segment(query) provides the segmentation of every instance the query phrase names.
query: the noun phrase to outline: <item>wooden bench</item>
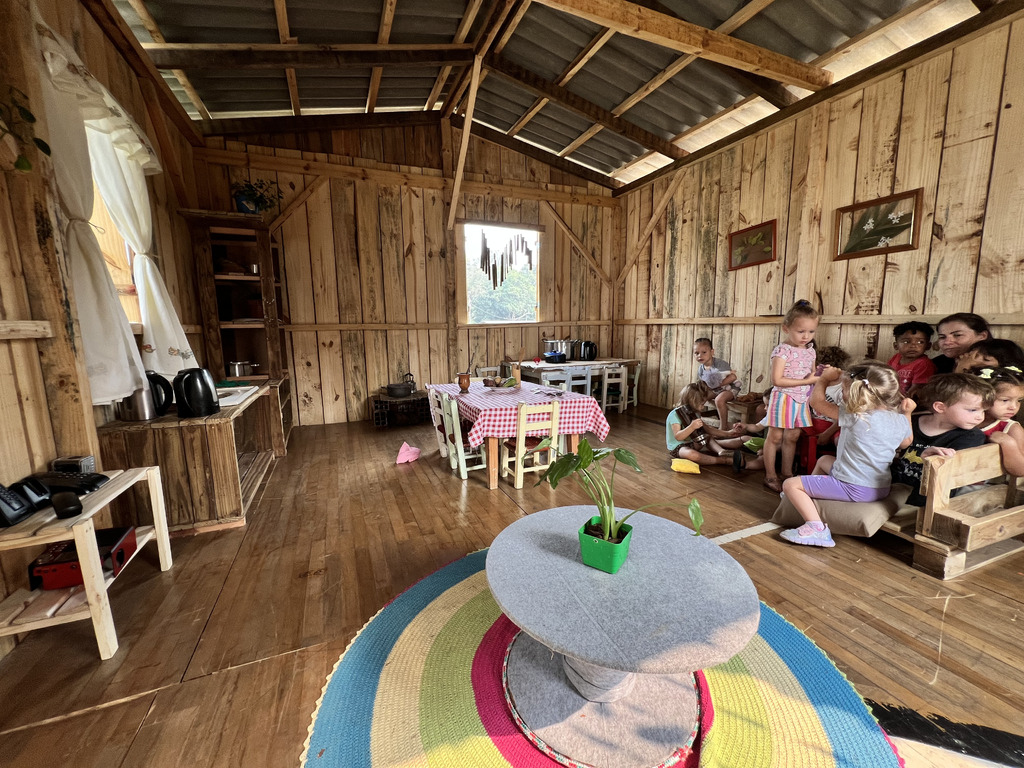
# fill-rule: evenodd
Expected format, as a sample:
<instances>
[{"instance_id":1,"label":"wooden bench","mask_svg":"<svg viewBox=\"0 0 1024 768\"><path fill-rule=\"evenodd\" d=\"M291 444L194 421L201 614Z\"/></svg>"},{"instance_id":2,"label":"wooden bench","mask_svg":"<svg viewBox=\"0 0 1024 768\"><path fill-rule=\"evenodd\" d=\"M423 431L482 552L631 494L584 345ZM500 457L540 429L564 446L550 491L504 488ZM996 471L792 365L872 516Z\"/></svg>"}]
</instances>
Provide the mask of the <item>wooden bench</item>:
<instances>
[{"instance_id":1,"label":"wooden bench","mask_svg":"<svg viewBox=\"0 0 1024 768\"><path fill-rule=\"evenodd\" d=\"M913 566L940 579L950 579L1024 550L1024 493L1018 486L1018 477L1005 473L998 444L989 444L957 452L951 457L936 456L925 458L922 488L927 501L923 508L904 507L880 528L912 542L914 546ZM990 485L950 498L953 489L997 479L1005 479L1006 484Z\"/></svg>"}]
</instances>

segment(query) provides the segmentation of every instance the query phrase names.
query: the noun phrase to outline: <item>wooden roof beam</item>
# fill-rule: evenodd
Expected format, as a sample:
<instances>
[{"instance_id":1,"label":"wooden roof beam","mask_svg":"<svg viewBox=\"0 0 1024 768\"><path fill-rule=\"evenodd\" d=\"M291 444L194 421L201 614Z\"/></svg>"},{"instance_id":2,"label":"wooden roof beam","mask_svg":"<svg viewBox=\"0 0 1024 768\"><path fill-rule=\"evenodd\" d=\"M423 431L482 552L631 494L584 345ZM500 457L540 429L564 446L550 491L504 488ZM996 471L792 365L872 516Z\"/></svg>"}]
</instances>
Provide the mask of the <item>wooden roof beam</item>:
<instances>
[{"instance_id":1,"label":"wooden roof beam","mask_svg":"<svg viewBox=\"0 0 1024 768\"><path fill-rule=\"evenodd\" d=\"M393 22L397 0L385 0L378 32L377 44L382 45L388 43ZM383 70L382 66L374 66L372 71L365 109L366 113L371 113L375 110Z\"/></svg>"},{"instance_id":2,"label":"wooden roof beam","mask_svg":"<svg viewBox=\"0 0 1024 768\"><path fill-rule=\"evenodd\" d=\"M555 9L587 20L626 35L684 53L696 55L728 66L816 92L832 82L832 74L827 71L766 49L624 0L533 0Z\"/></svg>"},{"instance_id":3,"label":"wooden roof beam","mask_svg":"<svg viewBox=\"0 0 1024 768\"><path fill-rule=\"evenodd\" d=\"M461 187L472 127L472 117L479 86L482 62L481 57L477 56L472 67L470 88L464 127L462 131L459 154L453 182L451 201L447 226L447 230L453 230L455 222Z\"/></svg>"},{"instance_id":4,"label":"wooden roof beam","mask_svg":"<svg viewBox=\"0 0 1024 768\"><path fill-rule=\"evenodd\" d=\"M142 45L158 69L282 69L290 67L297 69L334 69L348 67L389 66L425 66L451 64L469 64L473 58L473 46L456 44L424 45L387 44L382 45L260 44L231 44L147 43Z\"/></svg>"},{"instance_id":5,"label":"wooden roof beam","mask_svg":"<svg viewBox=\"0 0 1024 768\"><path fill-rule=\"evenodd\" d=\"M616 106L611 112L617 116L622 115L688 66L699 57L690 53L677 59ZM723 34L730 34L772 4L776 0L750 0L714 30ZM558 154L564 157L573 152L602 130L603 126L595 124L571 143Z\"/></svg>"},{"instance_id":6,"label":"wooden roof beam","mask_svg":"<svg viewBox=\"0 0 1024 768\"><path fill-rule=\"evenodd\" d=\"M685 153L665 139L621 118L615 116L610 112L554 83L546 80L527 70L497 56L489 56L484 63L488 69L591 120L643 146L660 152L671 158L681 158Z\"/></svg>"},{"instance_id":7,"label":"wooden roof beam","mask_svg":"<svg viewBox=\"0 0 1024 768\"><path fill-rule=\"evenodd\" d=\"M278 27L279 39L282 44L289 44L293 45L298 43L298 38L290 35L290 29L287 14L286 0L274 0L275 15ZM289 97L292 110L294 116L300 116L301 112L295 68L287 68L285 72L289 93Z\"/></svg>"},{"instance_id":8,"label":"wooden roof beam","mask_svg":"<svg viewBox=\"0 0 1024 768\"><path fill-rule=\"evenodd\" d=\"M481 56L485 56L493 45L498 34L509 15L516 0L494 0L489 16L478 35L474 45L475 52ZM463 98L470 82L471 72L470 68L464 68L460 76L454 83L442 107L442 116L447 119L456 111ZM480 83L486 76L486 72L482 72ZM530 0L523 0L528 5Z\"/></svg>"},{"instance_id":9,"label":"wooden roof beam","mask_svg":"<svg viewBox=\"0 0 1024 768\"><path fill-rule=\"evenodd\" d=\"M599 31L562 73L556 82L557 86L565 86L598 52L614 35L613 31L606 29ZM537 114L543 109L550 100L545 97L539 97L515 124L508 130L508 135L514 136Z\"/></svg>"},{"instance_id":10,"label":"wooden roof beam","mask_svg":"<svg viewBox=\"0 0 1024 768\"><path fill-rule=\"evenodd\" d=\"M458 44L464 42L482 4L482 0L470 0L453 39L453 43ZM440 93L452 70L452 65L445 65L439 73L423 108L426 111L433 110L439 97Z\"/></svg>"}]
</instances>

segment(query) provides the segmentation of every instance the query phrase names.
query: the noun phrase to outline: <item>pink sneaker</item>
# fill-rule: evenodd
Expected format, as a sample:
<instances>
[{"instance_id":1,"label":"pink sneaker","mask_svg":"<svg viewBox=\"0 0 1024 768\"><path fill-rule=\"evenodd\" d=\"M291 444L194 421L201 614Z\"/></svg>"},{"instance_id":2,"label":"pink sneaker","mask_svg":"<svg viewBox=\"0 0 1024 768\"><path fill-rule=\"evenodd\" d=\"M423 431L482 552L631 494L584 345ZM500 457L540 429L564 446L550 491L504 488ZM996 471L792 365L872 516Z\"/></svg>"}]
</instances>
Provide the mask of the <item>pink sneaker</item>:
<instances>
[{"instance_id":1,"label":"pink sneaker","mask_svg":"<svg viewBox=\"0 0 1024 768\"><path fill-rule=\"evenodd\" d=\"M814 546L825 547L834 547L835 543L827 524L822 531L817 531L808 524L804 524L798 528L785 530L780 533L781 538L791 543Z\"/></svg>"}]
</instances>

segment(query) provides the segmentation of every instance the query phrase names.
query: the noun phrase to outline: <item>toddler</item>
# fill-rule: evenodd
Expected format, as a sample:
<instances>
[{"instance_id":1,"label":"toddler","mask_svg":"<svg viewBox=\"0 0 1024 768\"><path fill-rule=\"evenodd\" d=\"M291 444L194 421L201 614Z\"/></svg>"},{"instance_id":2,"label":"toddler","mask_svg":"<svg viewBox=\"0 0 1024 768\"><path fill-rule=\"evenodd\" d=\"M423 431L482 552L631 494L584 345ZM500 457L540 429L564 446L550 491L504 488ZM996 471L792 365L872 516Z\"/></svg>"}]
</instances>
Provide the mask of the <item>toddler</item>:
<instances>
[{"instance_id":1,"label":"toddler","mask_svg":"<svg viewBox=\"0 0 1024 768\"><path fill-rule=\"evenodd\" d=\"M925 355L931 344L931 339L934 333L933 329L927 322L911 321L896 326L893 331L896 354L889 359L888 363L896 372L899 379L901 391L906 395L911 395L911 389L924 384L936 373L935 364Z\"/></svg>"},{"instance_id":2,"label":"toddler","mask_svg":"<svg viewBox=\"0 0 1024 768\"><path fill-rule=\"evenodd\" d=\"M808 439L814 439L818 446L835 445L838 440L839 426L838 422L814 410L812 405L812 425L801 430ZM822 370L826 367L833 367L841 370L846 368L850 360L849 354L837 346L827 346L817 350L817 370ZM833 404L838 404L841 399L842 383L836 383L826 389L826 399ZM807 467L808 471L813 468Z\"/></svg>"},{"instance_id":3,"label":"toddler","mask_svg":"<svg viewBox=\"0 0 1024 768\"><path fill-rule=\"evenodd\" d=\"M772 386L768 409L768 432L764 448L765 479L763 485L776 492L781 492L781 484L776 473L776 455L782 446L782 478L792 476L796 444L803 427L811 426L812 422L808 399L812 385L818 380L815 374L815 350L811 346L818 323L818 313L807 300L800 300L793 305L785 316L782 328L786 341L776 346L771 355L771 376Z\"/></svg>"},{"instance_id":4,"label":"toddler","mask_svg":"<svg viewBox=\"0 0 1024 768\"><path fill-rule=\"evenodd\" d=\"M932 455L952 455L956 451L985 444L985 434L977 428L985 420L985 408L993 399L993 388L989 383L973 375L951 373L936 375L918 391L918 399L930 412L912 417L911 425L913 432L912 442L894 463L892 469L892 481L912 486L913 491L907 501L910 505L923 506L927 499L919 493L923 470L923 459Z\"/></svg>"},{"instance_id":5,"label":"toddler","mask_svg":"<svg viewBox=\"0 0 1024 768\"><path fill-rule=\"evenodd\" d=\"M698 416L704 405L712 398L713 392L703 381L686 385L681 391L678 406L670 412L666 420L666 434L667 448L673 457L688 459L702 465L734 463L730 452L740 448L745 439L739 430L725 431L703 422ZM751 468L760 468L760 459L749 459L744 466Z\"/></svg>"},{"instance_id":6,"label":"toddler","mask_svg":"<svg viewBox=\"0 0 1024 768\"><path fill-rule=\"evenodd\" d=\"M911 429L909 415L913 407L912 401L905 407L896 373L889 367L873 360L854 365L846 374L837 368L827 368L816 383L810 399L813 409L838 422L842 429L836 456L821 456L810 475L790 478L783 483L783 491L806 522L798 528L783 531L780 537L792 543L825 547L835 546L830 531L821 520L813 499L865 502L879 500L888 496L891 483L890 466L897 449L911 444ZM828 401L824 393L829 384L841 381L842 390L841 405Z\"/></svg>"},{"instance_id":7,"label":"toddler","mask_svg":"<svg viewBox=\"0 0 1024 768\"><path fill-rule=\"evenodd\" d=\"M969 372L976 368L1014 367L1020 369L1024 369L1024 352L1019 345L1009 339L987 338L974 343L963 353L957 357L954 372L960 373Z\"/></svg>"},{"instance_id":8,"label":"toddler","mask_svg":"<svg viewBox=\"0 0 1024 768\"><path fill-rule=\"evenodd\" d=\"M728 413L727 404L740 393L742 385L729 362L715 357L715 353L710 339L701 337L694 342L693 353L698 365L698 379L707 384L713 394L715 406L719 417L719 426L724 429L727 424L727 417Z\"/></svg>"},{"instance_id":9,"label":"toddler","mask_svg":"<svg viewBox=\"0 0 1024 768\"><path fill-rule=\"evenodd\" d=\"M992 384L994 391L993 399L985 413L986 418L980 428L990 442L997 443L1000 447L1004 467L1007 472L1016 476L1024 476L1024 427L1013 419L1019 410L1024 393L1024 376L1019 368L1015 367L978 369L974 372L982 379Z\"/></svg>"}]
</instances>

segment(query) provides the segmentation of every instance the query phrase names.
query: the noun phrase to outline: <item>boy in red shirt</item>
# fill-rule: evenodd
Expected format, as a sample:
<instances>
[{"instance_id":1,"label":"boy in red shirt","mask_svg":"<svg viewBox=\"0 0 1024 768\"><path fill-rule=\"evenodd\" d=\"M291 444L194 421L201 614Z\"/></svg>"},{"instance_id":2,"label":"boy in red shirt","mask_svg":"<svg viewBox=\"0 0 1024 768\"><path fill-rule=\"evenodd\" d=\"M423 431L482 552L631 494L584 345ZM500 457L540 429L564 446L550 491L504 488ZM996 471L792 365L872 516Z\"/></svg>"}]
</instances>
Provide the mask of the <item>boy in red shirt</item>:
<instances>
[{"instance_id":1,"label":"boy in red shirt","mask_svg":"<svg viewBox=\"0 0 1024 768\"><path fill-rule=\"evenodd\" d=\"M894 347L896 354L888 361L888 365L896 371L902 394L908 395L911 389L927 382L936 372L936 367L926 354L930 347L933 329L929 324L918 321L911 321L895 326L894 331Z\"/></svg>"}]
</instances>

